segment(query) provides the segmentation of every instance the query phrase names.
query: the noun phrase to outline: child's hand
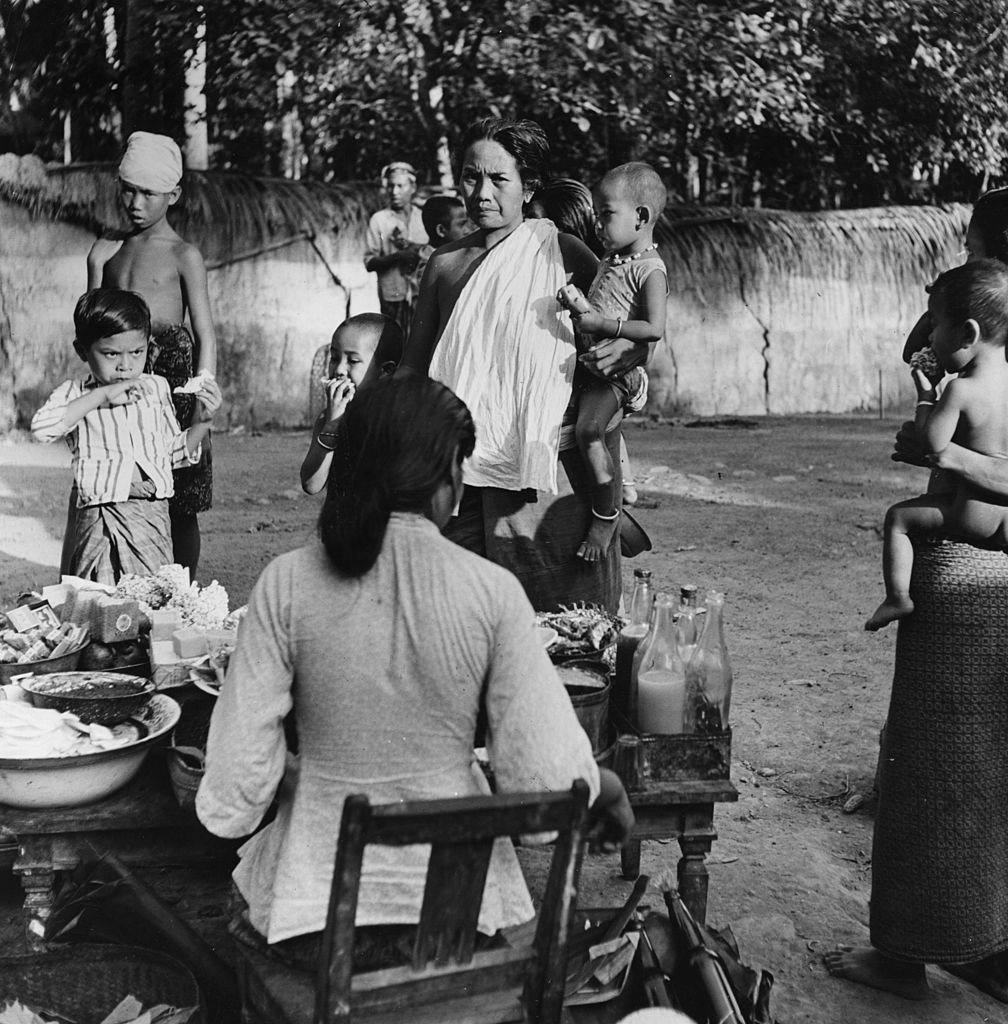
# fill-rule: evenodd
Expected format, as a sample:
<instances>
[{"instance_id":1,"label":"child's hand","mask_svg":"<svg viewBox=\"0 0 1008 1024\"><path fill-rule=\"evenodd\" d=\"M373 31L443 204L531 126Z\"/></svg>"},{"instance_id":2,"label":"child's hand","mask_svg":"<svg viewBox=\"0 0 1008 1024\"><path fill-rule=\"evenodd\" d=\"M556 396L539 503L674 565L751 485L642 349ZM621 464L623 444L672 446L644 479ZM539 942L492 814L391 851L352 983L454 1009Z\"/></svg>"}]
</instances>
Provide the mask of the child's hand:
<instances>
[{"instance_id":1,"label":"child's hand","mask_svg":"<svg viewBox=\"0 0 1008 1024\"><path fill-rule=\"evenodd\" d=\"M197 394L196 415L198 422L207 423L211 422L216 411L220 408L223 399L219 385L213 377L205 377Z\"/></svg>"},{"instance_id":2,"label":"child's hand","mask_svg":"<svg viewBox=\"0 0 1008 1024\"><path fill-rule=\"evenodd\" d=\"M603 316L594 309L580 314L572 313L575 324L579 332L583 335L597 335L605 333L605 322L607 318Z\"/></svg>"},{"instance_id":3,"label":"child's hand","mask_svg":"<svg viewBox=\"0 0 1008 1024\"><path fill-rule=\"evenodd\" d=\"M156 489L154 483L150 480L145 478L138 467L134 466L133 474L131 480L129 492L129 497L134 498L142 498L146 499L154 496Z\"/></svg>"},{"instance_id":4,"label":"child's hand","mask_svg":"<svg viewBox=\"0 0 1008 1024\"><path fill-rule=\"evenodd\" d=\"M342 417L350 401L355 393L356 388L352 380L347 377L337 377L326 382L327 419L331 422Z\"/></svg>"},{"instance_id":5,"label":"child's hand","mask_svg":"<svg viewBox=\"0 0 1008 1024\"><path fill-rule=\"evenodd\" d=\"M922 369L912 369L912 377L917 393L917 398L918 402L926 401L933 402L937 401L937 390L925 374Z\"/></svg>"},{"instance_id":6,"label":"child's hand","mask_svg":"<svg viewBox=\"0 0 1008 1024\"><path fill-rule=\"evenodd\" d=\"M104 387L106 405L112 407L133 404L143 397L143 388L139 380L134 379L112 383Z\"/></svg>"}]
</instances>

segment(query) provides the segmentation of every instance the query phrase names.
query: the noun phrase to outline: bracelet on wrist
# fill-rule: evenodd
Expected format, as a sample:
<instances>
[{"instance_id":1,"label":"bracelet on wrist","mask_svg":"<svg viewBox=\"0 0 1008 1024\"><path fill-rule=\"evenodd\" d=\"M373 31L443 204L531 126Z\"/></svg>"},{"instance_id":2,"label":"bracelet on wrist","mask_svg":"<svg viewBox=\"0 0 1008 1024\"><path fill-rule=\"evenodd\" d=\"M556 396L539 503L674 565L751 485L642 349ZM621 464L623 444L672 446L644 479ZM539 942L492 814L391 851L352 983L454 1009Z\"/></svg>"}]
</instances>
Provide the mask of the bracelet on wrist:
<instances>
[{"instance_id":1,"label":"bracelet on wrist","mask_svg":"<svg viewBox=\"0 0 1008 1024\"><path fill-rule=\"evenodd\" d=\"M935 402L931 400L918 400L915 407L926 406L934 406Z\"/></svg>"},{"instance_id":2,"label":"bracelet on wrist","mask_svg":"<svg viewBox=\"0 0 1008 1024\"><path fill-rule=\"evenodd\" d=\"M622 326L623 322L620 317L616 317L616 329L614 334L614 338L619 338L621 335Z\"/></svg>"},{"instance_id":3,"label":"bracelet on wrist","mask_svg":"<svg viewBox=\"0 0 1008 1024\"><path fill-rule=\"evenodd\" d=\"M321 434L316 435L315 442L322 448L327 451L332 452L335 450L334 446L325 443L322 439L323 435ZM331 435L325 435L328 436L333 436Z\"/></svg>"}]
</instances>

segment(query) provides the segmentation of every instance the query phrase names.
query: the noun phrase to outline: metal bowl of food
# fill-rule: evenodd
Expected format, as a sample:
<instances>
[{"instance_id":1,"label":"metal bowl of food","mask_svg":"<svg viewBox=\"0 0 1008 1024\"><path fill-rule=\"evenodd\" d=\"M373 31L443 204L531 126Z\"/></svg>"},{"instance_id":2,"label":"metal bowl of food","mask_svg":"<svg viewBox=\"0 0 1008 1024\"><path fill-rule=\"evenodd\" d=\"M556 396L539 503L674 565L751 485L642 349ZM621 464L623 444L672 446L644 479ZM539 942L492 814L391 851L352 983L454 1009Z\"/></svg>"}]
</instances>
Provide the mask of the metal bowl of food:
<instances>
[{"instance_id":1,"label":"metal bowl of food","mask_svg":"<svg viewBox=\"0 0 1008 1024\"><path fill-rule=\"evenodd\" d=\"M86 636L78 646L57 657L44 659L25 663L0 663L0 685L9 684L15 676L31 673L38 676L59 672L71 671L76 669L83 652L88 645Z\"/></svg>"},{"instance_id":2,"label":"metal bowl of food","mask_svg":"<svg viewBox=\"0 0 1008 1024\"><path fill-rule=\"evenodd\" d=\"M115 727L116 730L129 730L135 738L116 748L89 753L61 757L17 758L0 758L0 804L23 808L47 808L80 806L100 800L124 786L135 777L151 747L160 739L165 739L178 722L181 711L179 704L165 694L154 694L132 719Z\"/></svg>"},{"instance_id":3,"label":"metal bowl of food","mask_svg":"<svg viewBox=\"0 0 1008 1024\"><path fill-rule=\"evenodd\" d=\"M19 684L35 707L73 713L85 724L95 723L107 726L115 725L132 717L149 701L156 687L150 679L105 671L59 672L21 680Z\"/></svg>"}]
</instances>

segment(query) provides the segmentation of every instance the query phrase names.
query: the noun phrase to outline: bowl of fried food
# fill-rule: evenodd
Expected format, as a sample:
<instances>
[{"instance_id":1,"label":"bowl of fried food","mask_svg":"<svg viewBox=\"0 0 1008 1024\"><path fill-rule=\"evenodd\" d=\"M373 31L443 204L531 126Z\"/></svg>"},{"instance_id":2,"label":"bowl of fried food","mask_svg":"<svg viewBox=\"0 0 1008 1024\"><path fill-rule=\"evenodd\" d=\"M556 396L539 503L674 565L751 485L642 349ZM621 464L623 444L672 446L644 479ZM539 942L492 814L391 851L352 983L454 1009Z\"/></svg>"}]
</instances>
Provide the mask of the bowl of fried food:
<instances>
[{"instance_id":1,"label":"bowl of fried food","mask_svg":"<svg viewBox=\"0 0 1008 1024\"><path fill-rule=\"evenodd\" d=\"M150 699L155 689L153 681L141 677L109 672L82 671L53 673L40 677L31 677L19 681L20 687L27 693L32 704L36 707L72 713L83 723L110 726L123 722L135 715Z\"/></svg>"}]
</instances>

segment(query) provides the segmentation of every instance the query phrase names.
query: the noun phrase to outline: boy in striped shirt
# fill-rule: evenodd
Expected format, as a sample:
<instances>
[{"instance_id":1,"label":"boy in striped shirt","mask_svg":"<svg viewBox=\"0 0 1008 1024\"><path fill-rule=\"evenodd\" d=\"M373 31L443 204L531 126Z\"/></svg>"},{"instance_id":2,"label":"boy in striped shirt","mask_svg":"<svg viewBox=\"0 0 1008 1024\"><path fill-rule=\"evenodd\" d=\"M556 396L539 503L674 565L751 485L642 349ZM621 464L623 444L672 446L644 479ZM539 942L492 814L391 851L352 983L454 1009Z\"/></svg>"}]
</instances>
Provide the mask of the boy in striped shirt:
<instances>
[{"instance_id":1,"label":"boy in striped shirt","mask_svg":"<svg viewBox=\"0 0 1008 1024\"><path fill-rule=\"evenodd\" d=\"M38 440L49 443L63 437L71 449L78 508L68 523L68 573L104 583L115 583L124 573L148 574L173 561L168 502L174 491L172 468L197 464L214 414L223 399L214 378L202 378L192 427L181 431L175 415L168 383L163 377L143 373L151 331L150 312L141 295L119 289L103 288L87 292L75 307L75 350L91 371L88 379L67 381L57 387L33 418L31 430Z\"/></svg>"}]
</instances>

